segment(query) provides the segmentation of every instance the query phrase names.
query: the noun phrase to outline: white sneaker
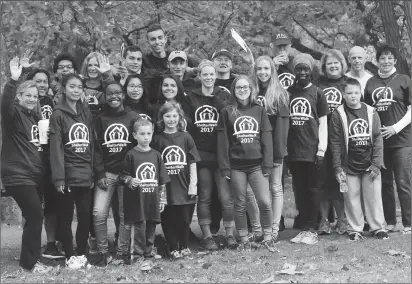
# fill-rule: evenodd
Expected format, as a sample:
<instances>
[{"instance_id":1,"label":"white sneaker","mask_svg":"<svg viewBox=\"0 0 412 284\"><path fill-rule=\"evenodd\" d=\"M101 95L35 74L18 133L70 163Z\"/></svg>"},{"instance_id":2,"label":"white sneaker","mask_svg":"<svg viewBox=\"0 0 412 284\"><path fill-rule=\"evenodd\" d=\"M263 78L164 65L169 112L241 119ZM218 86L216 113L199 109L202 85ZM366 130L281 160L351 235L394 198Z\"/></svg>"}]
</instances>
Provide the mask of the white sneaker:
<instances>
[{"instance_id":1,"label":"white sneaker","mask_svg":"<svg viewBox=\"0 0 412 284\"><path fill-rule=\"evenodd\" d=\"M307 232L305 231L300 232L296 237L295 237L290 240L293 243L300 243L303 238L306 234Z\"/></svg>"},{"instance_id":2,"label":"white sneaker","mask_svg":"<svg viewBox=\"0 0 412 284\"><path fill-rule=\"evenodd\" d=\"M87 259L85 255L80 255L82 256L73 256L68 260L66 260L66 267L69 269L78 269L86 267L87 263Z\"/></svg>"},{"instance_id":3,"label":"white sneaker","mask_svg":"<svg viewBox=\"0 0 412 284\"><path fill-rule=\"evenodd\" d=\"M189 256L191 254L191 250L189 248L185 248L184 250L183 248L180 252L180 254L184 257L185 256Z\"/></svg>"},{"instance_id":4,"label":"white sneaker","mask_svg":"<svg viewBox=\"0 0 412 284\"><path fill-rule=\"evenodd\" d=\"M310 232L308 231L305 235L300 241L300 243L309 244L309 245L316 244L318 241L318 235L316 233Z\"/></svg>"},{"instance_id":5,"label":"white sneaker","mask_svg":"<svg viewBox=\"0 0 412 284\"><path fill-rule=\"evenodd\" d=\"M35 273L46 273L50 272L53 268L52 266L48 266L40 262L37 262L34 266L32 272Z\"/></svg>"},{"instance_id":6,"label":"white sneaker","mask_svg":"<svg viewBox=\"0 0 412 284\"><path fill-rule=\"evenodd\" d=\"M406 234L411 234L411 227L404 227L403 232L401 233Z\"/></svg>"}]
</instances>

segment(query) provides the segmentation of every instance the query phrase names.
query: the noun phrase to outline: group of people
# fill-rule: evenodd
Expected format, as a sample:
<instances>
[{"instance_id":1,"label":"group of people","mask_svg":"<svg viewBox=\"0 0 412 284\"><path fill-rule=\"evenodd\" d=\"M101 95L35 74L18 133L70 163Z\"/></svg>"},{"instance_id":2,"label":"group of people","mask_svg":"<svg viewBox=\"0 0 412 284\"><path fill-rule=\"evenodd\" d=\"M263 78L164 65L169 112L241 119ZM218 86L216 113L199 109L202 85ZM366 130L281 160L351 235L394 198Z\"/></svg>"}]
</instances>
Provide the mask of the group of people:
<instances>
[{"instance_id":1,"label":"group of people","mask_svg":"<svg viewBox=\"0 0 412 284\"><path fill-rule=\"evenodd\" d=\"M157 223L161 225L167 245L167 254L172 260L190 255L191 223L195 208L202 235L201 243L206 250L219 250L214 237L219 230L222 218L227 248L248 251L257 243L275 253L279 233L283 228L283 177L289 170L292 176L297 215L292 226L302 231L290 241L295 243L316 244L319 234L331 234L330 212L335 210L337 218L336 231L354 241L364 238L365 223L377 239L388 239L388 231L397 231L393 178L399 195L404 233L411 233L411 118L410 77L395 71L399 51L385 44L375 53L380 73L373 75L365 71L366 51L357 45L349 51L350 71L343 53L334 49L326 51L320 61L320 77L315 80L312 74L316 64L311 55L303 53L290 57L291 40L285 32L274 32L272 39L273 57L261 56L254 60L250 50L245 59L251 66L249 74L233 74L231 70L234 55L227 49L217 50L210 58L199 61L182 51L166 51L166 32L159 26L151 26L146 33L151 52L145 55L138 46L124 47L119 64L110 64L106 56L94 51L86 57L80 70L69 53L59 54L53 62L54 79L47 70L34 67L29 52L10 61L11 77L4 88L1 106L3 137L1 176L7 191L21 208L25 220L19 265L26 270L44 271L48 268L38 260L42 256L53 259L66 258L66 266L72 270L87 264L86 253L98 252L94 265L105 266L111 261L118 264L131 264L130 258L140 261L155 256L154 240ZM110 260L107 223L110 207L116 224L116 257ZM75 203L77 212L76 249L73 248L72 223ZM41 253L41 237L43 218L47 237L47 248ZM49 138L44 141L44 124ZM63 254L55 245L61 243Z\"/></svg>"}]
</instances>

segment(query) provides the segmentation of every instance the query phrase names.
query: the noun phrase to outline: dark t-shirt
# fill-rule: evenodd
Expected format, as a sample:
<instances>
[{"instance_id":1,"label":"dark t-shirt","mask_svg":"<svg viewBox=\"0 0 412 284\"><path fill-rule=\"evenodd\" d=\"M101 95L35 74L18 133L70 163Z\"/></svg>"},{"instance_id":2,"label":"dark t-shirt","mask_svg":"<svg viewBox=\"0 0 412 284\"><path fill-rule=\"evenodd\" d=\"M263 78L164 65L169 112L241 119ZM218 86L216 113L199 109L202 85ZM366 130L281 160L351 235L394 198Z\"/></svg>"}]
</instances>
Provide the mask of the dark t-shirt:
<instances>
[{"instance_id":1,"label":"dark t-shirt","mask_svg":"<svg viewBox=\"0 0 412 284\"><path fill-rule=\"evenodd\" d=\"M278 78L283 88L287 89L291 86L292 86L295 79L295 77L293 67L293 61L294 57L289 56L289 62L285 65L280 65L278 71L277 69L278 74Z\"/></svg>"},{"instance_id":2,"label":"dark t-shirt","mask_svg":"<svg viewBox=\"0 0 412 284\"><path fill-rule=\"evenodd\" d=\"M354 175L358 174L363 173L368 169L371 163L372 153L373 149L369 132L368 116L366 107L363 103L360 109L351 109L345 105L344 109L348 119L348 173Z\"/></svg>"},{"instance_id":3,"label":"dark t-shirt","mask_svg":"<svg viewBox=\"0 0 412 284\"><path fill-rule=\"evenodd\" d=\"M171 180L171 182L167 184L167 197L168 205L175 205L196 204L196 198L189 198L188 192L190 181L190 164L198 162L200 160L198 152L193 140L189 133L180 131L177 132L172 134L168 134L163 132L155 135L152 142L153 148L157 150L161 153L168 174Z\"/></svg>"},{"instance_id":4,"label":"dark t-shirt","mask_svg":"<svg viewBox=\"0 0 412 284\"><path fill-rule=\"evenodd\" d=\"M329 113L328 118L330 118L330 116L335 109L343 103L343 96L345 83L347 79L346 75L341 77L342 78L337 79L333 79L323 76L322 75L319 79L318 86L323 90L325 97L326 95L327 102L329 109Z\"/></svg>"},{"instance_id":5,"label":"dark t-shirt","mask_svg":"<svg viewBox=\"0 0 412 284\"><path fill-rule=\"evenodd\" d=\"M290 94L290 125L288 137L288 157L289 161L305 161L314 162L318 150L319 134L319 118L328 114L328 108L326 98L322 90L315 85L311 84L309 87L302 89L295 86L290 87L288 90Z\"/></svg>"},{"instance_id":6,"label":"dark t-shirt","mask_svg":"<svg viewBox=\"0 0 412 284\"><path fill-rule=\"evenodd\" d=\"M170 179L168 175L160 153L157 151L152 149L146 152L142 152L133 147L126 155L124 165L124 171L128 173L131 177L140 179L141 185L134 190L126 186L124 188L123 198L124 212L124 221L128 224L144 221L150 221L160 223L159 199L160 197L159 186L170 182Z\"/></svg>"}]
</instances>

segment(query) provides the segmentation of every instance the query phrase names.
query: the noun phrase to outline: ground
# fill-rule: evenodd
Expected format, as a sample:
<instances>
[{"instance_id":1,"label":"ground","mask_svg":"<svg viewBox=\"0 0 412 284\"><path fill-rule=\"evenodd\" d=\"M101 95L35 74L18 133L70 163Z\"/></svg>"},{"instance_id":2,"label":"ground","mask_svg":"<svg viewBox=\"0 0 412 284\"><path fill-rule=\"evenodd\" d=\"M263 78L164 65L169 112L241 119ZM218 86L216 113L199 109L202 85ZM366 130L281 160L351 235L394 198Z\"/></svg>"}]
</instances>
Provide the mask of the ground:
<instances>
[{"instance_id":1,"label":"ground","mask_svg":"<svg viewBox=\"0 0 412 284\"><path fill-rule=\"evenodd\" d=\"M1 225L1 282L35 283L48 282L94 283L157 282L177 283L192 282L285 282L289 283L304 282L358 282L388 282L411 283L411 235L404 235L400 233L392 233L389 240L377 240L370 236L365 240L357 242L350 242L347 237L333 233L329 236L321 236L319 243L314 245L292 244L289 240L297 234L297 230L291 229L294 215L293 196L289 186L285 191L285 202L286 230L280 234L280 241L277 246L280 252L271 253L264 249L260 248L249 253L242 253L225 249L212 254L197 254L200 250L195 244L192 248L193 254L191 258L175 261L164 259L154 261L155 266L150 272L141 272L137 264L130 266L116 266L110 265L104 268L93 268L74 271L65 270L63 262L49 262L56 268L48 274L36 274L19 271L18 263L22 230L21 226ZM278 271L282 270L285 264L297 265L296 271L304 273L301 275L278 275ZM109 219L109 230L112 237L114 230L113 221ZM193 222L192 229L200 235L198 223ZM43 245L47 242L43 231ZM73 232L77 224L73 223ZM161 233L160 227L157 233Z\"/></svg>"}]
</instances>

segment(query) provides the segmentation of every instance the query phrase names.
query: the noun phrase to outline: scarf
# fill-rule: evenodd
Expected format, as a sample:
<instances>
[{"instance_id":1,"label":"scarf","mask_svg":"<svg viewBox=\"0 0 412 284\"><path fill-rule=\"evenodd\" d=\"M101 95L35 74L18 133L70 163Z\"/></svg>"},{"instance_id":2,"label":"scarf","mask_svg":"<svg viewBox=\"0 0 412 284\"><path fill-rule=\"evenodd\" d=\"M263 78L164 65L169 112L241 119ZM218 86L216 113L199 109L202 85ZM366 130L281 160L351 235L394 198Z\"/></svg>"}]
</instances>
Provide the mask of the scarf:
<instances>
[{"instance_id":1,"label":"scarf","mask_svg":"<svg viewBox=\"0 0 412 284\"><path fill-rule=\"evenodd\" d=\"M379 77L384 79L388 78L393 75L396 71L396 70L395 66L390 72L386 74L380 72L382 71L378 70L378 73Z\"/></svg>"}]
</instances>

